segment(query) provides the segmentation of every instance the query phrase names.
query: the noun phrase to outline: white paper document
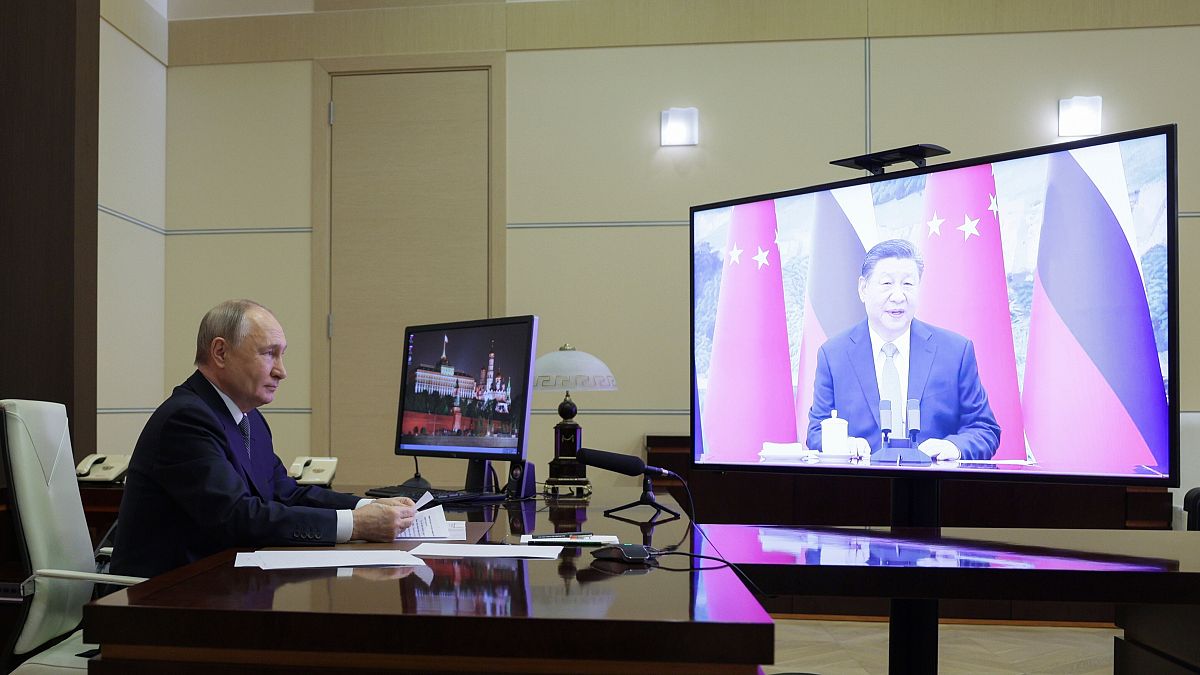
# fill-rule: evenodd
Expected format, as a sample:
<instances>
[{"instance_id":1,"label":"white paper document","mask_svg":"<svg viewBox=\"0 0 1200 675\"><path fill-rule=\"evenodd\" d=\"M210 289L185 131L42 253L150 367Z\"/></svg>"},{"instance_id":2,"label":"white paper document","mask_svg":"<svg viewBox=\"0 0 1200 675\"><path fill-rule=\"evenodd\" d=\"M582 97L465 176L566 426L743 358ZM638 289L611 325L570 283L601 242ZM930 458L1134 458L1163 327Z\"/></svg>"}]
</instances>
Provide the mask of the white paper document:
<instances>
[{"instance_id":1,"label":"white paper document","mask_svg":"<svg viewBox=\"0 0 1200 675\"><path fill-rule=\"evenodd\" d=\"M449 528L442 505L438 505L426 510L418 512L411 526L397 535L396 539L447 539L449 535ZM465 528L463 532L465 537Z\"/></svg>"},{"instance_id":2,"label":"white paper document","mask_svg":"<svg viewBox=\"0 0 1200 675\"><path fill-rule=\"evenodd\" d=\"M510 545L423 543L414 548L411 553L416 556L461 557L557 559L561 552L563 546L532 546Z\"/></svg>"},{"instance_id":3,"label":"white paper document","mask_svg":"<svg viewBox=\"0 0 1200 675\"><path fill-rule=\"evenodd\" d=\"M321 549L323 550L289 550L245 552L238 553L235 560L235 567L258 567L265 570L309 568L369 566L421 566L425 564L410 552L395 550Z\"/></svg>"},{"instance_id":4,"label":"white paper document","mask_svg":"<svg viewBox=\"0 0 1200 675\"><path fill-rule=\"evenodd\" d=\"M447 534L443 537L427 536L423 536L414 532L415 525L397 536L395 540L413 540L436 541L445 541L449 542L458 541L465 542L467 534L466 521L445 521L445 525ZM441 506L435 508L441 509Z\"/></svg>"}]
</instances>

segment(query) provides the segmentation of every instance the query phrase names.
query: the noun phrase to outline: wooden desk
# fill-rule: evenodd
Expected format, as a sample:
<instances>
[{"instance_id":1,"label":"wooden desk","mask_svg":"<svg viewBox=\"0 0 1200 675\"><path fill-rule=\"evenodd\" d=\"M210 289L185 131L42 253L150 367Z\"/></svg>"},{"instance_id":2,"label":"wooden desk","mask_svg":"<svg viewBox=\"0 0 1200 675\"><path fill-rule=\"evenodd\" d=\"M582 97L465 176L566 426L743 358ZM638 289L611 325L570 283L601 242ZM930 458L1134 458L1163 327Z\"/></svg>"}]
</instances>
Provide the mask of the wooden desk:
<instances>
[{"instance_id":1,"label":"wooden desk","mask_svg":"<svg viewBox=\"0 0 1200 675\"><path fill-rule=\"evenodd\" d=\"M1118 623L1127 633L1116 642L1116 672L1177 672L1164 666L1200 668L1200 648L1194 638L1200 627L1200 532L944 528L940 532L879 528L810 528L732 525L702 525L708 538L700 549L737 563L766 594L887 598L893 601L889 660L892 672L934 672L937 664L937 602L950 599L1006 599L1041 602L1118 602Z\"/></svg>"},{"instance_id":2,"label":"wooden desk","mask_svg":"<svg viewBox=\"0 0 1200 675\"><path fill-rule=\"evenodd\" d=\"M234 551L224 552L100 599L84 608L84 639L101 645L101 656L91 662L90 673L255 673L284 671L389 672L756 673L760 664L774 661L773 622L728 568L701 572L592 567L588 549L568 548L555 562L508 559L430 559L427 569L395 568L267 571L233 567ZM489 508L450 513L450 518L469 519L469 537L492 542L515 541L515 534L585 529L620 536L622 541L689 550L691 527L685 519L646 528L602 516L600 502L591 505L561 502L552 507L540 501L516 508ZM611 506L637 497L614 491L601 506ZM664 557L664 566L689 568L687 557ZM724 588L719 602L710 602L706 588ZM640 507L622 515L649 518L649 507ZM409 548L409 543L355 546Z\"/></svg>"}]
</instances>

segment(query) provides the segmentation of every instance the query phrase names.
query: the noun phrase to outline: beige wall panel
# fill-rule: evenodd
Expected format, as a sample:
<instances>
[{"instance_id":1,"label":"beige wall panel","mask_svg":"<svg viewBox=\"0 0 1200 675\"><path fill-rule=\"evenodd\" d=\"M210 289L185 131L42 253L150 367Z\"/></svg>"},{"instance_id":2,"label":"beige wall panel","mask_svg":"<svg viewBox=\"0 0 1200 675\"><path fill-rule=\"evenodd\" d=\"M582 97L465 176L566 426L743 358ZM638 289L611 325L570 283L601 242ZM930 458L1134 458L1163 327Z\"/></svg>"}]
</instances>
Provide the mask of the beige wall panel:
<instances>
[{"instance_id":1,"label":"beige wall panel","mask_svg":"<svg viewBox=\"0 0 1200 675\"><path fill-rule=\"evenodd\" d=\"M724 0L561 0L557 1L513 3L508 4L508 49L516 50L787 40L862 37L867 23L867 0L751 0L739 2Z\"/></svg>"},{"instance_id":2,"label":"beige wall panel","mask_svg":"<svg viewBox=\"0 0 1200 675\"><path fill-rule=\"evenodd\" d=\"M97 371L97 406L103 408L154 407L163 400L164 252L164 236L102 212L98 216L97 331L98 348Z\"/></svg>"},{"instance_id":3,"label":"beige wall panel","mask_svg":"<svg viewBox=\"0 0 1200 675\"><path fill-rule=\"evenodd\" d=\"M168 4L170 21L215 17L225 17L266 14L284 14L310 12L314 10L314 0L170 0Z\"/></svg>"},{"instance_id":4,"label":"beige wall panel","mask_svg":"<svg viewBox=\"0 0 1200 675\"><path fill-rule=\"evenodd\" d=\"M375 55L503 50L505 45L505 6L499 2L478 4L449 4L356 11L282 15L172 22L170 26L170 62L173 66L213 63L235 63Z\"/></svg>"},{"instance_id":5,"label":"beige wall panel","mask_svg":"<svg viewBox=\"0 0 1200 675\"><path fill-rule=\"evenodd\" d=\"M510 53L508 63L508 205L509 223L646 220L686 220L691 205L850 177L845 170L827 165L829 160L863 152L864 50L862 40L845 41L665 47ZM697 106L700 117L700 145L692 147L659 147L660 111L673 107Z\"/></svg>"},{"instance_id":6,"label":"beige wall panel","mask_svg":"<svg viewBox=\"0 0 1200 675\"><path fill-rule=\"evenodd\" d=\"M310 455L326 456L327 453L311 451L310 436L310 415L306 413L274 413L271 408L278 404L273 404L260 409L271 429L274 450L286 467L290 467L292 462L297 456ZM342 475L339 469L338 476Z\"/></svg>"},{"instance_id":7,"label":"beige wall panel","mask_svg":"<svg viewBox=\"0 0 1200 675\"><path fill-rule=\"evenodd\" d=\"M100 0L100 14L103 20L142 48L163 65L167 62L168 42L168 23L166 18L143 0Z\"/></svg>"},{"instance_id":8,"label":"beige wall panel","mask_svg":"<svg viewBox=\"0 0 1200 675\"><path fill-rule=\"evenodd\" d=\"M129 413L101 414L97 416L97 446L94 451L105 453L128 454L132 453L141 432L150 416L150 412L131 412ZM157 406L159 402L154 402L153 406Z\"/></svg>"},{"instance_id":9,"label":"beige wall panel","mask_svg":"<svg viewBox=\"0 0 1200 675\"><path fill-rule=\"evenodd\" d=\"M1200 267L1193 262L1200 253L1200 217L1179 218L1179 299L1180 320L1179 325L1181 350L1180 367L1180 410L1185 411L1200 411L1200 309L1192 299L1200 296Z\"/></svg>"},{"instance_id":10,"label":"beige wall panel","mask_svg":"<svg viewBox=\"0 0 1200 675\"><path fill-rule=\"evenodd\" d=\"M169 68L167 79L167 228L171 230L221 228L310 227L311 87L311 62Z\"/></svg>"},{"instance_id":11,"label":"beige wall panel","mask_svg":"<svg viewBox=\"0 0 1200 675\"><path fill-rule=\"evenodd\" d=\"M411 461L392 456L405 325L486 317L488 312L489 168L488 160L489 90L487 70L345 76L333 79L333 97L338 112L332 135L331 307L335 322L330 347L330 443L333 454L347 458L345 480L360 484L399 482L411 474ZM437 485L462 485L465 461L421 461L422 474Z\"/></svg>"},{"instance_id":12,"label":"beige wall panel","mask_svg":"<svg viewBox=\"0 0 1200 675\"><path fill-rule=\"evenodd\" d=\"M1185 130L1200 121L1200 90L1181 84L1178 70L1163 65L1200 62L1200 28L1166 28L1065 33L885 39L871 41L871 125L873 150L924 142L941 144L954 152L949 158L962 158L1057 142L1058 99L1078 95L1103 95L1103 132L1110 133L1177 121L1184 129L1179 138L1181 211L1200 211L1200 137Z\"/></svg>"},{"instance_id":13,"label":"beige wall panel","mask_svg":"<svg viewBox=\"0 0 1200 675\"><path fill-rule=\"evenodd\" d=\"M515 314L539 314L538 354L546 354L567 342L602 359L615 374L619 390L595 394L596 404L608 409L689 409L690 251L687 226L666 227L531 228L509 230L509 311ZM535 401L535 408L557 407L557 400Z\"/></svg>"},{"instance_id":14,"label":"beige wall panel","mask_svg":"<svg viewBox=\"0 0 1200 675\"><path fill-rule=\"evenodd\" d=\"M168 392L192 373L197 327L205 312L223 300L234 298L250 298L271 308L283 326L288 342L285 360L288 376L280 388L274 406L292 408L308 408L310 397L310 276L309 233L271 233L168 236L166 249L165 318L165 385Z\"/></svg>"},{"instance_id":15,"label":"beige wall panel","mask_svg":"<svg viewBox=\"0 0 1200 675\"><path fill-rule=\"evenodd\" d=\"M1190 0L1058 0L1049 3L1044 0L869 0L869 27L871 37L982 33L1012 33L1016 32L1099 29L1195 24L1200 22L1200 4Z\"/></svg>"},{"instance_id":16,"label":"beige wall panel","mask_svg":"<svg viewBox=\"0 0 1200 675\"><path fill-rule=\"evenodd\" d=\"M166 68L106 22L100 21L100 66L98 176L98 200L100 204L161 228L164 224L166 135L165 113L166 101Z\"/></svg>"}]
</instances>

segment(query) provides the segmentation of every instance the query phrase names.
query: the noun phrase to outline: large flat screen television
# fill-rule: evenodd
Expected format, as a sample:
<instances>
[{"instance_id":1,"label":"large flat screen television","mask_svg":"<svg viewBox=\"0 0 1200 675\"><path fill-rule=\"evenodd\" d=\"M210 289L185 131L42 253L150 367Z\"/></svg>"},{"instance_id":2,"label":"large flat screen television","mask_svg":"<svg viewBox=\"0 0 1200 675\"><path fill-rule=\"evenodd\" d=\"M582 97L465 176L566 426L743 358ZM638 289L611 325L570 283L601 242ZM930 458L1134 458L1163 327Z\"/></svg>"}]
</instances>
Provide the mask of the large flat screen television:
<instances>
[{"instance_id":1,"label":"large flat screen television","mask_svg":"<svg viewBox=\"0 0 1200 675\"><path fill-rule=\"evenodd\" d=\"M700 468L1055 481L1173 486L1179 485L1176 128L1169 125L699 206L691 208L692 284L693 467Z\"/></svg>"}]
</instances>

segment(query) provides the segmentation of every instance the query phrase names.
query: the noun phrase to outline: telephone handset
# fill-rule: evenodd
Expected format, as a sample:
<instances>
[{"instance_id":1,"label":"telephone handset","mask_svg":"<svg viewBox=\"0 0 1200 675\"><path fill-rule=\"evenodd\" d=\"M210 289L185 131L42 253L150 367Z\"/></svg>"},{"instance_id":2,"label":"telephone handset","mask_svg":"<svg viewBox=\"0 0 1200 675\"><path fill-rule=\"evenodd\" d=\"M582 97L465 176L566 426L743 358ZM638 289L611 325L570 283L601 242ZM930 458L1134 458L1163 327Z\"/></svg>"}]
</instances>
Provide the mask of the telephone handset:
<instances>
[{"instance_id":1,"label":"telephone handset","mask_svg":"<svg viewBox=\"0 0 1200 675\"><path fill-rule=\"evenodd\" d=\"M114 482L122 479L129 468L130 455L93 453L88 455L77 465L76 472L79 481L98 482Z\"/></svg>"},{"instance_id":2,"label":"telephone handset","mask_svg":"<svg viewBox=\"0 0 1200 675\"><path fill-rule=\"evenodd\" d=\"M288 472L289 476L296 480L299 484L328 486L332 483L337 467L337 457L320 457L302 456L296 458Z\"/></svg>"}]
</instances>

